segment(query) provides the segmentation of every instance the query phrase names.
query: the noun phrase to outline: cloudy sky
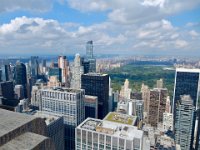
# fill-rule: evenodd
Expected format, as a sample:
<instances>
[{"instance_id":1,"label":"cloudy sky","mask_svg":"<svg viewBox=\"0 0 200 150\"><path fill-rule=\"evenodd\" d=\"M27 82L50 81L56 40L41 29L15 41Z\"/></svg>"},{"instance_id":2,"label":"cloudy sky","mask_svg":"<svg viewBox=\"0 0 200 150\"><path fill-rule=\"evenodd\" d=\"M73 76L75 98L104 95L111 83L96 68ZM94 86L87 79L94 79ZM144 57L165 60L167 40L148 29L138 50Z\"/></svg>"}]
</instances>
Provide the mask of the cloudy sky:
<instances>
[{"instance_id":1,"label":"cloudy sky","mask_svg":"<svg viewBox=\"0 0 200 150\"><path fill-rule=\"evenodd\" d=\"M0 0L0 55L44 55L85 53L85 43L89 40L94 40L94 50L96 54L123 54L127 55L132 54L150 55L154 54L159 55L173 55L200 56L200 0Z\"/></svg>"}]
</instances>

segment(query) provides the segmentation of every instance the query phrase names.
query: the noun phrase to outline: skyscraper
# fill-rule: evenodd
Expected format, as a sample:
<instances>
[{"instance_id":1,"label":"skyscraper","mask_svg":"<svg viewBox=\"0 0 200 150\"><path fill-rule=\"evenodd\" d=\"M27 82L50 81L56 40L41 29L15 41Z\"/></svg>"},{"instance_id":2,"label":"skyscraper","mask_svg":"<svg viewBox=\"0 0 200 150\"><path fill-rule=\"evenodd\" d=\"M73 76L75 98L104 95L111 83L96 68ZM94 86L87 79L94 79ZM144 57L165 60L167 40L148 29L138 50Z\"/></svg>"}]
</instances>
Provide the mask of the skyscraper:
<instances>
[{"instance_id":1,"label":"skyscraper","mask_svg":"<svg viewBox=\"0 0 200 150\"><path fill-rule=\"evenodd\" d=\"M200 69L190 69L178 68L176 69L175 82L174 90L173 103L173 108L172 110L174 111L176 105L176 101L179 100L181 95L190 95L193 101L193 105L197 108L198 102L198 93L199 81Z\"/></svg>"},{"instance_id":2,"label":"skyscraper","mask_svg":"<svg viewBox=\"0 0 200 150\"><path fill-rule=\"evenodd\" d=\"M129 87L129 81L130 80L126 79L123 86L121 88L120 92L120 96L127 99L130 99L131 93L131 89Z\"/></svg>"},{"instance_id":3,"label":"skyscraper","mask_svg":"<svg viewBox=\"0 0 200 150\"><path fill-rule=\"evenodd\" d=\"M182 98L179 96L184 95L188 95L190 96L192 100L192 104L195 108L195 112L198 108L199 94L199 83L200 83L199 79L200 73L200 69L191 69L181 68L177 68L176 70L175 79L174 92L173 99L172 112L175 114L176 114L176 107L177 101L178 101ZM195 116L191 116L189 117L194 117L196 118L191 118L194 122L195 123L195 127L197 127L197 130L196 148L200 147L199 144L200 140L198 138L200 137L198 136L200 133L200 126L197 125L200 123L200 120ZM194 128L192 130L192 137L195 137ZM175 123L175 117L177 117L174 114L174 125ZM195 121L197 119L198 119L196 122Z\"/></svg>"},{"instance_id":4,"label":"skyscraper","mask_svg":"<svg viewBox=\"0 0 200 150\"><path fill-rule=\"evenodd\" d=\"M85 59L86 63L88 60L89 64L89 72L96 72L96 60L93 54L93 41L88 41L86 44L86 61Z\"/></svg>"},{"instance_id":5,"label":"skyscraper","mask_svg":"<svg viewBox=\"0 0 200 150\"><path fill-rule=\"evenodd\" d=\"M69 63L66 57L67 56L59 56L58 59L58 67L61 68L62 76L62 82L65 86L69 87Z\"/></svg>"},{"instance_id":6,"label":"skyscraper","mask_svg":"<svg viewBox=\"0 0 200 150\"><path fill-rule=\"evenodd\" d=\"M81 62L81 58L79 54L77 54L75 55L74 64L72 68L72 73L71 84L71 88L80 89L81 87L81 76L84 72L84 69Z\"/></svg>"},{"instance_id":7,"label":"skyscraper","mask_svg":"<svg viewBox=\"0 0 200 150\"><path fill-rule=\"evenodd\" d=\"M39 60L38 56L31 56L31 76L37 79L39 75L39 61L38 58Z\"/></svg>"},{"instance_id":8,"label":"skyscraper","mask_svg":"<svg viewBox=\"0 0 200 150\"><path fill-rule=\"evenodd\" d=\"M65 88L44 88L39 90L40 94L40 104L39 109L44 112L49 113L51 113L56 115L60 115L64 117L65 135L65 150L74 150L75 148L75 128L85 119L85 115L84 102L85 94L84 90L71 89Z\"/></svg>"},{"instance_id":9,"label":"skyscraper","mask_svg":"<svg viewBox=\"0 0 200 150\"><path fill-rule=\"evenodd\" d=\"M177 144L180 144L181 148L181 150L189 150L193 149L193 143L194 135L193 133L195 124L195 106L193 105L193 101L189 95L183 95L180 100L176 102L176 106L175 122L175 140Z\"/></svg>"},{"instance_id":10,"label":"skyscraper","mask_svg":"<svg viewBox=\"0 0 200 150\"><path fill-rule=\"evenodd\" d=\"M26 67L23 63L17 62L15 69L15 84L22 85L24 88L24 95L26 99L27 97L27 80L26 71Z\"/></svg>"},{"instance_id":11,"label":"skyscraper","mask_svg":"<svg viewBox=\"0 0 200 150\"><path fill-rule=\"evenodd\" d=\"M83 74L81 77L81 89L85 89L85 93L86 95L97 96L98 98L98 117L99 119L103 119L107 114L108 113L109 99L109 75L105 74L89 73L87 74Z\"/></svg>"},{"instance_id":12,"label":"skyscraper","mask_svg":"<svg viewBox=\"0 0 200 150\"><path fill-rule=\"evenodd\" d=\"M24 87L21 85L15 85L15 88L14 88L16 99L20 100L24 99Z\"/></svg>"},{"instance_id":13,"label":"skyscraper","mask_svg":"<svg viewBox=\"0 0 200 150\"><path fill-rule=\"evenodd\" d=\"M160 89L156 88L152 90L150 90L150 91L149 109L148 110L148 120L149 124L155 127L157 127L157 125L158 123L163 121L163 113L165 112L166 106L166 102L168 94L168 93L167 89Z\"/></svg>"}]
</instances>

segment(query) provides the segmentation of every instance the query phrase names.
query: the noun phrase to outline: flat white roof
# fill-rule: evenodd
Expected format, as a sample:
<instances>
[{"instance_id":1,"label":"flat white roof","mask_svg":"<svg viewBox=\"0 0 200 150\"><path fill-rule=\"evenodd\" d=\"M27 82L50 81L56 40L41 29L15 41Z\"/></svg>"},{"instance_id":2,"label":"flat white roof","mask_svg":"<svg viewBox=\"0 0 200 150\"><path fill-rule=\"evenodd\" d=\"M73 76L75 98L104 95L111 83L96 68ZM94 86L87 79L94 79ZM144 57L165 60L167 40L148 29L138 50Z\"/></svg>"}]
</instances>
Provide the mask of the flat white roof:
<instances>
[{"instance_id":1,"label":"flat white roof","mask_svg":"<svg viewBox=\"0 0 200 150\"><path fill-rule=\"evenodd\" d=\"M200 69L196 69L184 68L176 68L176 72L187 72L196 73L200 73Z\"/></svg>"},{"instance_id":2,"label":"flat white roof","mask_svg":"<svg viewBox=\"0 0 200 150\"><path fill-rule=\"evenodd\" d=\"M143 137L143 132L142 130L138 130L137 127L129 125L113 122L112 121L102 120L92 118L88 118L80 124L77 128L77 129L81 129L88 130L92 132L102 133L103 134L118 137L130 140L134 140L135 138L142 139ZM106 130L110 130L115 131L110 133L106 132L103 132L104 130L101 132L96 130L96 128L100 128L99 127L104 129Z\"/></svg>"}]
</instances>

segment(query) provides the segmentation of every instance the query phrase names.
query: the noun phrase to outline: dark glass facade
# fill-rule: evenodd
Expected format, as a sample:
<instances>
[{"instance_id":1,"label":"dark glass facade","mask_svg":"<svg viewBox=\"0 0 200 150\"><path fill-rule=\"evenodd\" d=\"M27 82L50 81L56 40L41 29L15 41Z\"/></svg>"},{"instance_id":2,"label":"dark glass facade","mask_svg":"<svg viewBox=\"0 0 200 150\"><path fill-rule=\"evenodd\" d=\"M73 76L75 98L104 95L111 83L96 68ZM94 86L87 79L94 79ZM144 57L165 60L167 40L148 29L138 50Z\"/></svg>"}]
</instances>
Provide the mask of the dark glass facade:
<instances>
[{"instance_id":1,"label":"dark glass facade","mask_svg":"<svg viewBox=\"0 0 200 150\"><path fill-rule=\"evenodd\" d=\"M57 76L57 78L61 83L62 79L62 72L60 68L49 68L49 76Z\"/></svg>"},{"instance_id":2,"label":"dark glass facade","mask_svg":"<svg viewBox=\"0 0 200 150\"><path fill-rule=\"evenodd\" d=\"M27 88L26 90L27 86L27 81L26 70L26 66L22 63L17 63L15 70L15 84L23 85L24 89L25 98L27 98Z\"/></svg>"},{"instance_id":3,"label":"dark glass facade","mask_svg":"<svg viewBox=\"0 0 200 150\"><path fill-rule=\"evenodd\" d=\"M97 96L98 98L98 117L99 119L103 119L107 114L108 112L109 94L109 76L104 74L105 75L95 74L83 74L81 78L81 88L84 89L85 89L85 93L86 95Z\"/></svg>"},{"instance_id":4,"label":"dark glass facade","mask_svg":"<svg viewBox=\"0 0 200 150\"><path fill-rule=\"evenodd\" d=\"M197 98L198 88L199 82L198 84L199 80L199 73L187 72L177 72L176 75L175 91L174 96L174 103L173 105L174 107L178 99L179 100L180 100L180 96L183 95L190 95L193 100L193 105L196 106Z\"/></svg>"}]
</instances>

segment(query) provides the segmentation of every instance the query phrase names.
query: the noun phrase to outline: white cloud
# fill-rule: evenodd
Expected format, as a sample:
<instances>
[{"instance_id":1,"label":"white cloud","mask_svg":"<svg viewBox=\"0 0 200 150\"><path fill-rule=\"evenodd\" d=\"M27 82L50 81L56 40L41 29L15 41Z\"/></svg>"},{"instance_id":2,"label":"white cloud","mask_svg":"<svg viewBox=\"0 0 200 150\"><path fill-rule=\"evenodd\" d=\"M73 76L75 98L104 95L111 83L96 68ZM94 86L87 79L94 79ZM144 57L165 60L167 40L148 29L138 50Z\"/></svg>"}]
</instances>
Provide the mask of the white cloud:
<instances>
[{"instance_id":1,"label":"white cloud","mask_svg":"<svg viewBox=\"0 0 200 150\"><path fill-rule=\"evenodd\" d=\"M194 37L199 36L199 32L198 34L195 30L191 30L189 33L190 35Z\"/></svg>"},{"instance_id":2,"label":"white cloud","mask_svg":"<svg viewBox=\"0 0 200 150\"><path fill-rule=\"evenodd\" d=\"M42 12L47 11L51 9L53 4L53 0L1 0L0 3L0 13L3 12L9 12L17 10L24 10L33 11Z\"/></svg>"},{"instance_id":3,"label":"white cloud","mask_svg":"<svg viewBox=\"0 0 200 150\"><path fill-rule=\"evenodd\" d=\"M185 0L125 0L127 1L121 0L71 0L67 0L69 5L70 6L75 9L79 10L83 12L104 11L108 11L108 19L115 22L123 24L144 23L152 21L154 21L162 19L170 15L183 11L192 9L200 5L200 1L198 0L189 0L191 1Z\"/></svg>"},{"instance_id":4,"label":"white cloud","mask_svg":"<svg viewBox=\"0 0 200 150\"><path fill-rule=\"evenodd\" d=\"M187 46L188 46L188 42L184 40L176 40L175 42L175 46L178 48L183 48Z\"/></svg>"}]
</instances>

